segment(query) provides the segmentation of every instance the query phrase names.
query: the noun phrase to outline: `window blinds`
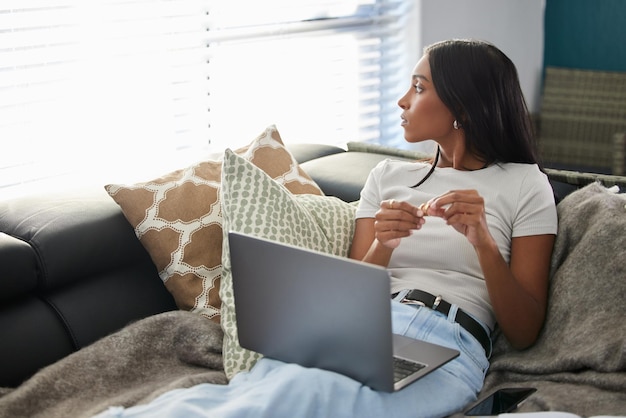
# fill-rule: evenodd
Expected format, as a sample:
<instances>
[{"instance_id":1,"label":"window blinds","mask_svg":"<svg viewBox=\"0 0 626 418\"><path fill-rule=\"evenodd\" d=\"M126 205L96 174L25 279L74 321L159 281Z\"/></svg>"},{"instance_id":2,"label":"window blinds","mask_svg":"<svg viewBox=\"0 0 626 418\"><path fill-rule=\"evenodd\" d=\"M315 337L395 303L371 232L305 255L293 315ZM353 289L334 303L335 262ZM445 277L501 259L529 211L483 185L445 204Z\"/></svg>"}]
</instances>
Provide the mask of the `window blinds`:
<instances>
[{"instance_id":1,"label":"window blinds","mask_svg":"<svg viewBox=\"0 0 626 418\"><path fill-rule=\"evenodd\" d=\"M411 1L403 0L318 1L268 0L264 2L223 0L5 0L0 4L0 135L3 147L0 156L0 191L44 179L88 177L98 171L122 173L131 166L138 170L161 169L161 160L174 161L177 154L216 150L247 143L265 126L276 123L286 142L309 141L339 144L355 140L384 142L400 136L396 103L405 86L406 40L403 35Z\"/></svg>"},{"instance_id":2,"label":"window blinds","mask_svg":"<svg viewBox=\"0 0 626 418\"><path fill-rule=\"evenodd\" d=\"M270 123L276 124L285 141L325 142L340 145L350 141L367 141L388 142L401 136L396 102L405 88L407 58L404 31L411 2L397 0L327 1L303 1L298 2L277 1L284 7L274 15L255 21L250 16L264 16L266 3L254 3L244 14L236 2L210 10L208 39L209 51L210 93L209 116L211 142L236 146Z\"/></svg>"},{"instance_id":3,"label":"window blinds","mask_svg":"<svg viewBox=\"0 0 626 418\"><path fill-rule=\"evenodd\" d=\"M82 178L107 167L120 170L138 161L169 154L189 142L190 121L204 113L195 106L206 93L206 66L206 46L202 41L206 25L206 13L201 1L111 0L3 0L0 9L0 134L4 149L0 157L0 185L23 184L43 178L50 178L79 170Z\"/></svg>"}]
</instances>

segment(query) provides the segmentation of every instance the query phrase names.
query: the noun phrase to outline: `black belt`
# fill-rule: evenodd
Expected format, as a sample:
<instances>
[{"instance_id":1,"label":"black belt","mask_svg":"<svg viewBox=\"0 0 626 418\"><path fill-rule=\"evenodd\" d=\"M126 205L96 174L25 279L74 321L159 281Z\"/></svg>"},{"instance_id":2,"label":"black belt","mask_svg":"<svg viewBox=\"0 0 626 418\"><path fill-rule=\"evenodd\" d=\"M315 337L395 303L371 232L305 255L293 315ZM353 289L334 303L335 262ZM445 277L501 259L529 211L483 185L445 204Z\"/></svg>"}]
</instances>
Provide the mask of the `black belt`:
<instances>
[{"instance_id":1,"label":"black belt","mask_svg":"<svg viewBox=\"0 0 626 418\"><path fill-rule=\"evenodd\" d=\"M408 304L416 304L427 307L447 315L451 309L451 304L441 298L441 296L435 296L427 292L419 290L410 290L401 302ZM455 321L470 333L483 347L488 358L491 353L491 343L489 335L483 327L475 319L459 308L456 314ZM395 297L397 293L391 296Z\"/></svg>"}]
</instances>

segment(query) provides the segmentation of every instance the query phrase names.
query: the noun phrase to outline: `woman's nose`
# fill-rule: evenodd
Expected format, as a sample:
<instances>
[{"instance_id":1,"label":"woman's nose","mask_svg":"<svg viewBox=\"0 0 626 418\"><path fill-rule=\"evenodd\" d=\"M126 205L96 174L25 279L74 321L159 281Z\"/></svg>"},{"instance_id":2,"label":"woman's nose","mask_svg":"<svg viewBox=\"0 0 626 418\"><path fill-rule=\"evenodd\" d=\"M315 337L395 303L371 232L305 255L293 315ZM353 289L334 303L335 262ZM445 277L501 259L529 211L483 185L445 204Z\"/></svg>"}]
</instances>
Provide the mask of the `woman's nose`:
<instances>
[{"instance_id":1,"label":"woman's nose","mask_svg":"<svg viewBox=\"0 0 626 418\"><path fill-rule=\"evenodd\" d=\"M399 99L397 104L398 104L399 107L405 110L406 108L405 102L406 104L405 97L407 96L404 96Z\"/></svg>"}]
</instances>

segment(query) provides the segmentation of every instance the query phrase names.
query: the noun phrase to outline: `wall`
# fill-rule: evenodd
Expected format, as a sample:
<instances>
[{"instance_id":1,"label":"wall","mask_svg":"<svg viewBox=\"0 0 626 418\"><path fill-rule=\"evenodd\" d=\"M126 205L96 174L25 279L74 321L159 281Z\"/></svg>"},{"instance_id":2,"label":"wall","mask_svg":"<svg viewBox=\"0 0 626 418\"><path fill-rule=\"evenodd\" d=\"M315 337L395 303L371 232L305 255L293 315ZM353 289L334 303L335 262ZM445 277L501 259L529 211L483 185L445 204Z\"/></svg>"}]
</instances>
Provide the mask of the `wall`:
<instances>
[{"instance_id":1,"label":"wall","mask_svg":"<svg viewBox=\"0 0 626 418\"><path fill-rule=\"evenodd\" d=\"M544 59L545 65L570 68L615 71L626 71L626 1L622 0L547 0L545 15L545 52Z\"/></svg>"},{"instance_id":2,"label":"wall","mask_svg":"<svg viewBox=\"0 0 626 418\"><path fill-rule=\"evenodd\" d=\"M535 112L539 110L541 78L543 66L544 22L545 0L474 0L470 1L452 0L416 0L418 10L418 43L420 51L425 46L437 41L453 38L476 38L488 41L499 47L517 66L521 84L530 110Z\"/></svg>"}]
</instances>

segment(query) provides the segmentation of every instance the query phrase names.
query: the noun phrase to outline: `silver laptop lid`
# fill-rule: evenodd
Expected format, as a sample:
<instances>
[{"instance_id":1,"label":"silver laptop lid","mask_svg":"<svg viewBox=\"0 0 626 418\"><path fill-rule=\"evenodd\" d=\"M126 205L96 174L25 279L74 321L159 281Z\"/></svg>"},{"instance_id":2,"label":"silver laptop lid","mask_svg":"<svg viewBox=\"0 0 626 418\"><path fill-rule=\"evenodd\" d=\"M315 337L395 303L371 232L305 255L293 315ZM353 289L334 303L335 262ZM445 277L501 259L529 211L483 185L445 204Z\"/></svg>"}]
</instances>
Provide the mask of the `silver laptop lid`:
<instances>
[{"instance_id":1,"label":"silver laptop lid","mask_svg":"<svg viewBox=\"0 0 626 418\"><path fill-rule=\"evenodd\" d=\"M389 274L384 268L348 259L302 249L230 231L229 243L239 341L241 346L269 357L307 367L316 367L341 373L375 389L387 391L393 390L391 320Z\"/></svg>"}]
</instances>

